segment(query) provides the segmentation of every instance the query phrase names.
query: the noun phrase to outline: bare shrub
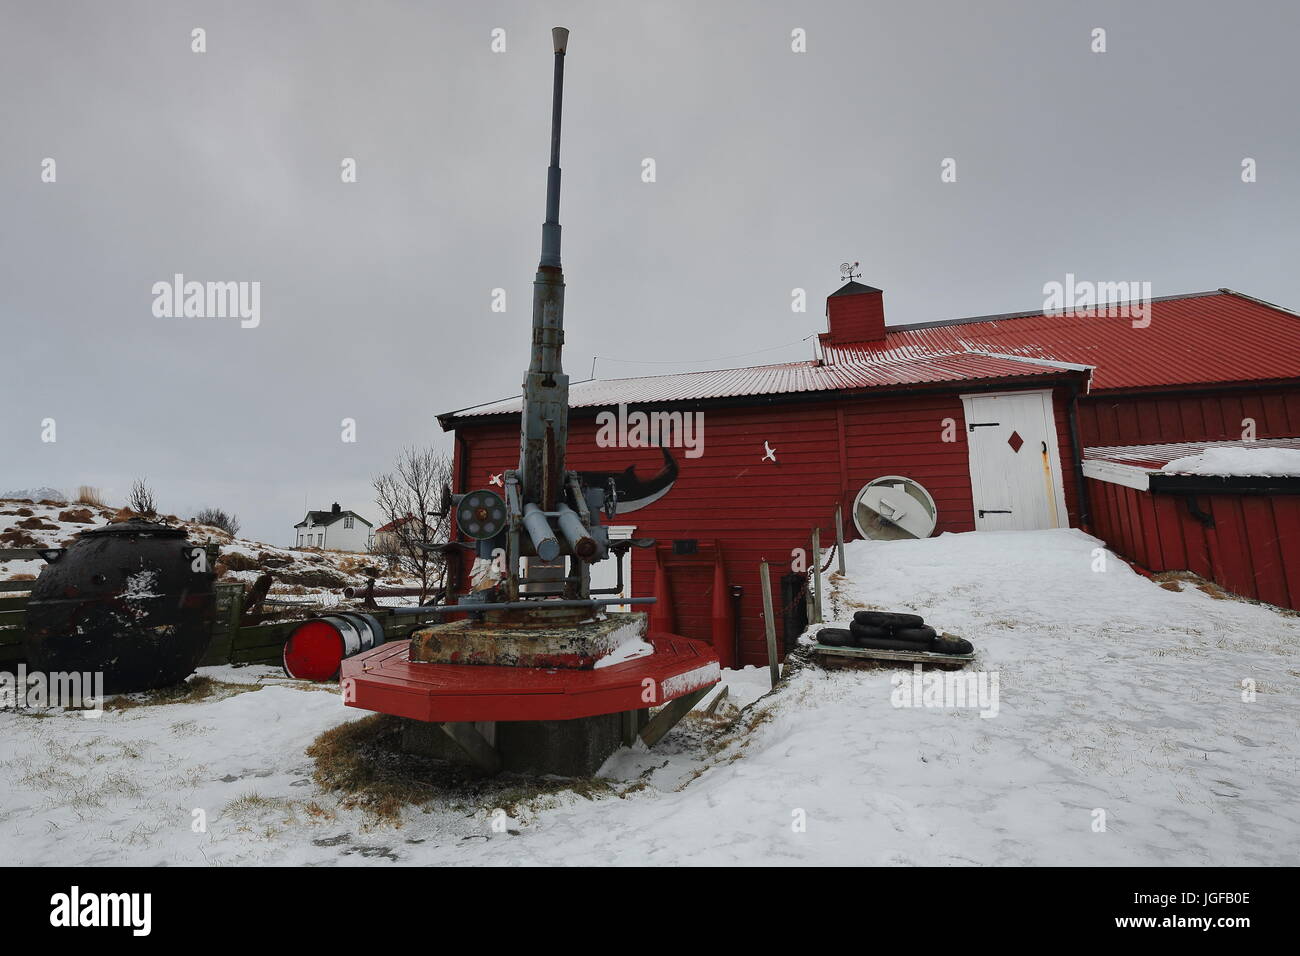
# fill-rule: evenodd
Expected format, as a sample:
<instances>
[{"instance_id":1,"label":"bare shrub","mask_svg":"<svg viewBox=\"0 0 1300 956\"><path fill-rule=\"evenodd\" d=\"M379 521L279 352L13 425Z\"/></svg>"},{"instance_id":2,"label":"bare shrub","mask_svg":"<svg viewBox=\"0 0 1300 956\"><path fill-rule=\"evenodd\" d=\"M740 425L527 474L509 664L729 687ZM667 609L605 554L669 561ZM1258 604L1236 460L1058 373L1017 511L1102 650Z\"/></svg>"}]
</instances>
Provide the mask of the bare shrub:
<instances>
[{"instance_id":1,"label":"bare shrub","mask_svg":"<svg viewBox=\"0 0 1300 956\"><path fill-rule=\"evenodd\" d=\"M127 500L126 507L137 514L148 517L153 517L157 515L157 509L155 497L152 490L144 479L137 479L133 484L132 489Z\"/></svg>"},{"instance_id":2,"label":"bare shrub","mask_svg":"<svg viewBox=\"0 0 1300 956\"><path fill-rule=\"evenodd\" d=\"M439 586L444 573L444 559L440 552L427 550L423 545L447 541L450 516L440 508L443 487L450 483L452 470L450 457L430 449L407 448L399 455L394 471L377 476L373 481L382 521L387 530L375 536L374 553L394 559L401 568L419 581L421 605L426 602L431 592Z\"/></svg>"},{"instance_id":3,"label":"bare shrub","mask_svg":"<svg viewBox=\"0 0 1300 956\"><path fill-rule=\"evenodd\" d=\"M241 525L237 516L232 513L228 513L219 508L204 508L195 513L191 521L196 523L217 528L224 531L232 537L237 537Z\"/></svg>"}]
</instances>

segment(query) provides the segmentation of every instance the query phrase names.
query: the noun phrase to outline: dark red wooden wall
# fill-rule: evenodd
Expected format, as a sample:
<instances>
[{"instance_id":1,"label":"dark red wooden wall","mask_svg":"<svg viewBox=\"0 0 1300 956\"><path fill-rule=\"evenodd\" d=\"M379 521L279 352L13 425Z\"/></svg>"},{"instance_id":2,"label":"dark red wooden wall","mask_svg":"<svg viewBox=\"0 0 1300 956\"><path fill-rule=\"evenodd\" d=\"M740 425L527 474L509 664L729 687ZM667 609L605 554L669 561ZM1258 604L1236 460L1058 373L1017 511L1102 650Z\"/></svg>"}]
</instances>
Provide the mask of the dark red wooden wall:
<instances>
[{"instance_id":1,"label":"dark red wooden wall","mask_svg":"<svg viewBox=\"0 0 1300 956\"><path fill-rule=\"evenodd\" d=\"M636 525L636 535L664 541L689 538L722 547L728 585L742 585L742 663L759 664L766 662L758 567L764 556L772 563L774 590L780 574L788 572L792 548L807 548L812 528L819 525L825 547L834 543L834 512L837 501L844 505L846 536L856 538L849 512L854 494L871 479L896 473L919 481L934 495L938 509L937 533L974 530L973 507L962 402L956 392L870 397L837 401L734 407L704 407L704 455L693 460L674 449L680 468L677 484L665 497L644 509L616 518L614 524ZM517 421L485 425L462 424L458 429L457 474L467 476L457 490L487 486L490 476L517 465L519 436ZM652 475L663 462L657 449L597 448L595 418L577 413L570 421L569 469L620 469L635 463L639 474ZM682 635L707 640L711 637L712 573L702 564L685 587L678 573L673 579L676 628ZM1058 390L1055 405L1065 493L1071 524L1077 522L1077 490L1064 389ZM632 552L632 592L640 597L653 594L654 557L651 551ZM955 420L955 441L943 442L944 419ZM765 440L776 449L777 463L763 460Z\"/></svg>"},{"instance_id":2,"label":"dark red wooden wall","mask_svg":"<svg viewBox=\"0 0 1300 956\"><path fill-rule=\"evenodd\" d=\"M1115 550L1150 571L1189 570L1216 583L1236 594L1300 611L1300 495L1197 495L1197 509L1214 517L1214 527L1206 527L1189 512L1185 497L1153 493L1087 478L1096 532Z\"/></svg>"},{"instance_id":3,"label":"dark red wooden wall","mask_svg":"<svg viewBox=\"0 0 1300 956\"><path fill-rule=\"evenodd\" d=\"M1300 388L1292 386L1284 388L1263 388L1256 390L1226 390L1198 393L1129 394L1119 395L1096 394L1080 397L1078 418L1081 438L1084 447L1242 439L1242 419L1251 418L1256 422L1256 438L1300 437Z\"/></svg>"}]
</instances>

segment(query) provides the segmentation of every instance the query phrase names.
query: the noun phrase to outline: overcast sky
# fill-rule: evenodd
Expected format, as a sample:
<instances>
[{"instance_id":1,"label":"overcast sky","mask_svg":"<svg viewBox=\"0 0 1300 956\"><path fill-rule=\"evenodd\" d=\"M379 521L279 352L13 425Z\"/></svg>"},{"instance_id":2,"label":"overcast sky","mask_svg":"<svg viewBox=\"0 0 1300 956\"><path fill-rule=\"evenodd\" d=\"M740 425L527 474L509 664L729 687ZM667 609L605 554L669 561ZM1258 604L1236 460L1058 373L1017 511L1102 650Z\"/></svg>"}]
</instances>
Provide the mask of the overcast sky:
<instances>
[{"instance_id":1,"label":"overcast sky","mask_svg":"<svg viewBox=\"0 0 1300 956\"><path fill-rule=\"evenodd\" d=\"M305 509L340 504L376 518L369 482L406 444L450 446L435 414L516 393L527 363L530 299L544 209L553 24L570 27L562 165L567 369L573 379L617 377L808 358L842 260L861 260L863 281L882 288L890 324L1039 308L1049 280L1150 281L1155 296L1227 287L1300 309L1300 129L1295 110L1300 3L1084 3L648 2L644 3L4 2L0 39L0 346L0 488L100 486L114 504L144 475L171 514L213 504L238 513L248 535L287 544ZM157 318L152 287L180 272L189 280L261 282L261 324L244 329L237 318ZM340 182L343 158L356 158L358 182ZM793 288L807 289L808 312L791 312ZM357 442L340 441L342 418L357 420ZM1242 183L1243 158L1257 160L1257 183ZM957 182L940 182L943 159L956 159ZM492 312L492 289L506 289L506 313ZM193 29L206 30L206 53L191 52ZM791 52L793 30L806 30L806 53ZM505 30L506 52L491 51L493 29ZM1096 27L1105 29L1106 53L1091 52ZM55 419L57 441L41 441L44 419ZM642 182L643 159L654 158L656 182ZM44 159L55 159L56 182L42 182Z\"/></svg>"}]
</instances>

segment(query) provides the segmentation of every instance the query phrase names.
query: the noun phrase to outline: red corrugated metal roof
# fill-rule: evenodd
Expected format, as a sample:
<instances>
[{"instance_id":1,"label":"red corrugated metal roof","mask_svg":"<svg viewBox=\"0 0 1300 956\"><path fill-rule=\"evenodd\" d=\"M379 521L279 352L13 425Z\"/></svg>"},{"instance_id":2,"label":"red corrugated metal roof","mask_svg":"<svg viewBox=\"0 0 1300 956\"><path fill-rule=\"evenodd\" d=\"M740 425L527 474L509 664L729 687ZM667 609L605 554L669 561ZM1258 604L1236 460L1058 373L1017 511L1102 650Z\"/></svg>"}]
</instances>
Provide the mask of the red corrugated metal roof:
<instances>
[{"instance_id":1,"label":"red corrugated metal roof","mask_svg":"<svg viewBox=\"0 0 1300 956\"><path fill-rule=\"evenodd\" d=\"M1300 316L1225 289L1212 293L1151 301L1148 326L1136 329L1131 318L1090 313L1054 316L1038 314L980 318L889 329L883 342L825 348L828 363L901 359L973 349L1096 366L1091 388L1096 391L1300 378Z\"/></svg>"},{"instance_id":2,"label":"red corrugated metal roof","mask_svg":"<svg viewBox=\"0 0 1300 956\"><path fill-rule=\"evenodd\" d=\"M597 407L621 404L645 404L735 397L865 389L950 382L955 383L1056 375L1079 370L1066 366L966 352L959 354L939 354L907 359L880 358L869 361L850 361L834 365L821 365L811 361L764 366L621 379L597 380L573 383L570 388L570 408ZM445 427L454 419L520 412L520 396L439 416Z\"/></svg>"},{"instance_id":3,"label":"red corrugated metal roof","mask_svg":"<svg viewBox=\"0 0 1300 956\"><path fill-rule=\"evenodd\" d=\"M664 402L996 380L1056 374L1093 366L1092 391L1300 379L1300 316L1228 289L1215 292L1157 299L1148 304L1150 324L1136 329L1130 316L1095 312L1069 315L1022 314L981 317L890 328L883 341L845 345L823 344L825 364L809 362L574 383L570 391L571 408ZM441 415L444 428L459 418L519 412L519 397Z\"/></svg>"}]
</instances>

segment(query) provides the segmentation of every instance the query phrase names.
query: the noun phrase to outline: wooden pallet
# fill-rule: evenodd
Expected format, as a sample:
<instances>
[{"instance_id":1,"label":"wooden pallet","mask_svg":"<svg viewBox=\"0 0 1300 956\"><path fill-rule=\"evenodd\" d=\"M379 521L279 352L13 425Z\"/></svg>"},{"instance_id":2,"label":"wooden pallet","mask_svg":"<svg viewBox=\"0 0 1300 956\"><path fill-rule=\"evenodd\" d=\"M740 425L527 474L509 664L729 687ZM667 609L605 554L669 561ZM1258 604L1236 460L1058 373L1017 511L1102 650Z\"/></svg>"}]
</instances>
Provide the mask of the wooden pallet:
<instances>
[{"instance_id":1,"label":"wooden pallet","mask_svg":"<svg viewBox=\"0 0 1300 956\"><path fill-rule=\"evenodd\" d=\"M813 645L812 651L824 665L839 666L850 666L855 663L862 664L895 661L913 663L929 663L948 667L963 666L975 659L975 654L948 654L926 651L848 647L833 647L818 643Z\"/></svg>"}]
</instances>

